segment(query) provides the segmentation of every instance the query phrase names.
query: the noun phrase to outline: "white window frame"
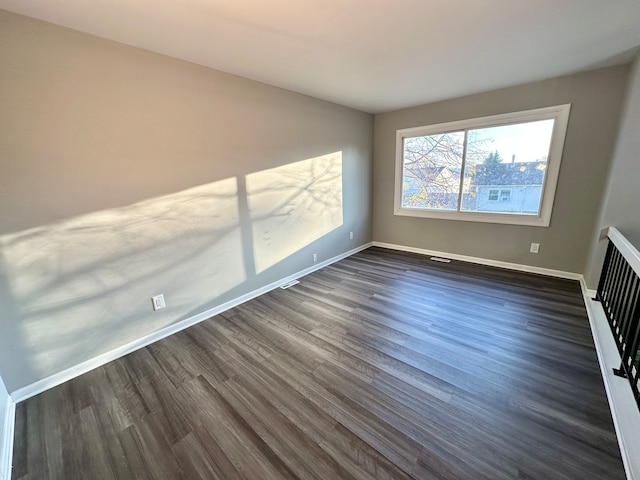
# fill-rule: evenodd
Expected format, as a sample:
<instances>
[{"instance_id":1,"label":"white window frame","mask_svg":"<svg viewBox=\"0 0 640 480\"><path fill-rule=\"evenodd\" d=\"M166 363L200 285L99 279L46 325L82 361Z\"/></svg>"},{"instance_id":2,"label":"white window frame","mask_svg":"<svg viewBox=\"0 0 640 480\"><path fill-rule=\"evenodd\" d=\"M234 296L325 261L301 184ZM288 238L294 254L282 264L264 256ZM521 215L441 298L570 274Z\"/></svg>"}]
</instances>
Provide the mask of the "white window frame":
<instances>
[{"instance_id":1,"label":"white window frame","mask_svg":"<svg viewBox=\"0 0 640 480\"><path fill-rule=\"evenodd\" d=\"M571 104L565 104L548 107L457 121L396 130L396 158L394 204L394 215L453 220L548 227L550 222L559 173ZM402 202L404 138L433 135L465 130L509 125L550 119L555 119L547 163L547 169L542 190L539 215L529 215L509 213L496 213L456 211L403 207Z\"/></svg>"},{"instance_id":2,"label":"white window frame","mask_svg":"<svg viewBox=\"0 0 640 480\"><path fill-rule=\"evenodd\" d=\"M508 189L502 189L501 187L499 198L500 198L500 202L510 202L511 200L511 194L512 190L510 188Z\"/></svg>"}]
</instances>

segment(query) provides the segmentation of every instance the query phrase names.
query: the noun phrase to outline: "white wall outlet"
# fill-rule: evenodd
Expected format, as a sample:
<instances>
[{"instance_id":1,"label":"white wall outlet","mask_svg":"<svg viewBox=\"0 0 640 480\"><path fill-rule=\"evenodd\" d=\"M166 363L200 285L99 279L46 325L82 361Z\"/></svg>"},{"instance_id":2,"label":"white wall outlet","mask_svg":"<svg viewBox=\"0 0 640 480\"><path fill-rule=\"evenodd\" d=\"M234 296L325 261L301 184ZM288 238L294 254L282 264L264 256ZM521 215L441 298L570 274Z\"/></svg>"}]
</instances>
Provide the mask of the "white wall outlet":
<instances>
[{"instance_id":1,"label":"white wall outlet","mask_svg":"<svg viewBox=\"0 0 640 480\"><path fill-rule=\"evenodd\" d=\"M353 232L350 232L349 237L350 240L353 240L354 236Z\"/></svg>"},{"instance_id":2,"label":"white wall outlet","mask_svg":"<svg viewBox=\"0 0 640 480\"><path fill-rule=\"evenodd\" d=\"M315 252L312 257L313 258L313 262L317 262L318 258L317 254Z\"/></svg>"},{"instance_id":3,"label":"white wall outlet","mask_svg":"<svg viewBox=\"0 0 640 480\"><path fill-rule=\"evenodd\" d=\"M530 253L535 253L535 254L539 253L539 249L540 245L539 243L531 243L530 249Z\"/></svg>"},{"instance_id":4,"label":"white wall outlet","mask_svg":"<svg viewBox=\"0 0 640 480\"><path fill-rule=\"evenodd\" d=\"M152 303L154 311L157 310L167 307L166 306L165 300L163 294L161 294L156 296L152 297Z\"/></svg>"}]
</instances>

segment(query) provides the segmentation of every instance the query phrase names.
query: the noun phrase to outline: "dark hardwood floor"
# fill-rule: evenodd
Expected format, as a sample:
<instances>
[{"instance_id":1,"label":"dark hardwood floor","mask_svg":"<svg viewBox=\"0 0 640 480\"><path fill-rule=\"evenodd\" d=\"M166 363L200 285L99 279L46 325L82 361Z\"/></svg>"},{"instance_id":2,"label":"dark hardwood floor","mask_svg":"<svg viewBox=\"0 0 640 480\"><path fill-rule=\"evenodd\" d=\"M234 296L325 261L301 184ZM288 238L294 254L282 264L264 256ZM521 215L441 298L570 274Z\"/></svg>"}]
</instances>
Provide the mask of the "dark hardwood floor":
<instances>
[{"instance_id":1,"label":"dark hardwood floor","mask_svg":"<svg viewBox=\"0 0 640 480\"><path fill-rule=\"evenodd\" d=\"M578 283L459 262L440 264L422 256L372 248L305 277L293 289L276 290L17 405L13 479L447 479L625 479L624 472Z\"/></svg>"}]
</instances>

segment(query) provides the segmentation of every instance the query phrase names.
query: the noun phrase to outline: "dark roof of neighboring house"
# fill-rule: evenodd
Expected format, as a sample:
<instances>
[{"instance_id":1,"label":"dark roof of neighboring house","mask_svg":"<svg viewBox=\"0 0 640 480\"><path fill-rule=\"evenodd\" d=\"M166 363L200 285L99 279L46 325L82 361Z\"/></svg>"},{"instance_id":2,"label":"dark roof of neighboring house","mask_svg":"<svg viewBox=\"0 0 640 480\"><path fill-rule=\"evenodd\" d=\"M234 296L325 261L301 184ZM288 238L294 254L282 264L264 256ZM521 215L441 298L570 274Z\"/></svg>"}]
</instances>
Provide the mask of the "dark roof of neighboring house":
<instances>
[{"instance_id":1,"label":"dark roof of neighboring house","mask_svg":"<svg viewBox=\"0 0 640 480\"><path fill-rule=\"evenodd\" d=\"M487 185L491 186L508 185L542 185L547 162L520 162L514 163L480 164L476 166L476 173L474 181L475 185Z\"/></svg>"},{"instance_id":2,"label":"dark roof of neighboring house","mask_svg":"<svg viewBox=\"0 0 640 480\"><path fill-rule=\"evenodd\" d=\"M441 175L443 171L447 169L447 167L441 166L433 167L417 166L413 166L406 169L414 176L419 178L424 181L436 181L437 177Z\"/></svg>"}]
</instances>

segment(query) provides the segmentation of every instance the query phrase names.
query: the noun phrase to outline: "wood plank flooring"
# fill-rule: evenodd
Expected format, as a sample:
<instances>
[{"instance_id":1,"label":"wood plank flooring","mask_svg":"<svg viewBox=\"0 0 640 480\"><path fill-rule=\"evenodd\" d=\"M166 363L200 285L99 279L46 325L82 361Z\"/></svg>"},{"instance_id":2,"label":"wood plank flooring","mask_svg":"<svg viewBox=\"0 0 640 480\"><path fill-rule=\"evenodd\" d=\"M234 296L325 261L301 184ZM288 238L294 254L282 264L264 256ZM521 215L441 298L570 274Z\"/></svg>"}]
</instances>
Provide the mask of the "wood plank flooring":
<instances>
[{"instance_id":1,"label":"wood plank flooring","mask_svg":"<svg viewBox=\"0 0 640 480\"><path fill-rule=\"evenodd\" d=\"M440 264L422 256L372 248L302 278L301 283L287 290L278 289L17 405L13 479L449 479L625 479L624 472L578 283L459 262Z\"/></svg>"}]
</instances>

